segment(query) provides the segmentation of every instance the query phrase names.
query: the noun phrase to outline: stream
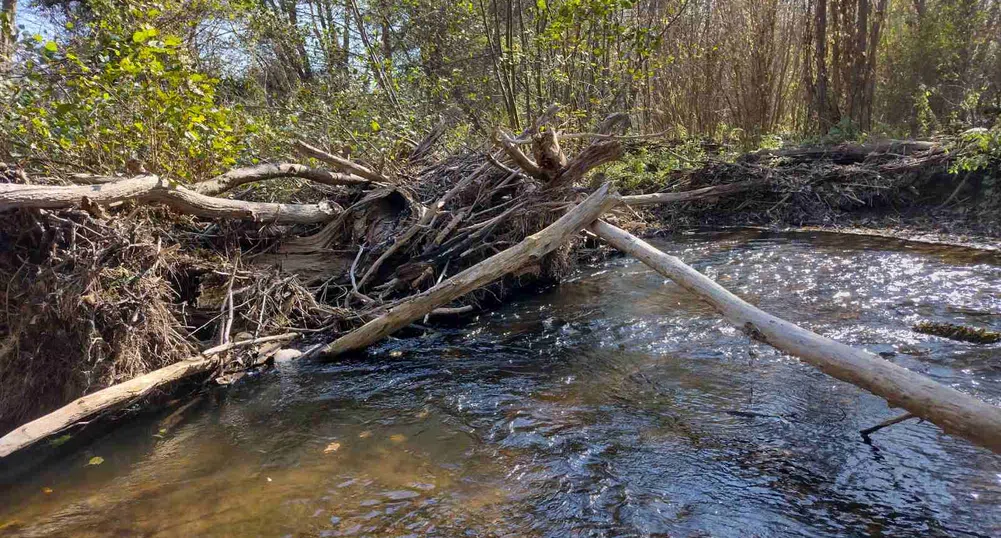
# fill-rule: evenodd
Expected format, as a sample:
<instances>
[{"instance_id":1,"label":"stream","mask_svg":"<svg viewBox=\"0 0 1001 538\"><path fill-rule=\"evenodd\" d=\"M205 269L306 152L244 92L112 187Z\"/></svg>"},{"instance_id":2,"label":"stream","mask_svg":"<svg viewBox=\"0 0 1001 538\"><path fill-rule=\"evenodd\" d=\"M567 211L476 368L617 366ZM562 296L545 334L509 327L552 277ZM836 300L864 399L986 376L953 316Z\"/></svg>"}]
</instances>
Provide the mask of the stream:
<instances>
[{"instance_id":1,"label":"stream","mask_svg":"<svg viewBox=\"0 0 1001 538\"><path fill-rule=\"evenodd\" d=\"M880 399L754 341L730 326L703 303L632 258L618 257L584 269L573 280L481 315L466 325L383 342L362 357L331 364L291 360L225 389L213 389L190 405L142 415L27 472L0 463L0 536L151 537L230 536L669 536L673 537L826 536L1001 536L1001 457L914 419L880 431L866 444L858 431L900 414ZM910 327L921 320L960 323L1001 331L1001 253L860 236L740 230L679 235L651 241L762 309L1001 405L1001 345L968 344L916 333Z\"/></svg>"}]
</instances>

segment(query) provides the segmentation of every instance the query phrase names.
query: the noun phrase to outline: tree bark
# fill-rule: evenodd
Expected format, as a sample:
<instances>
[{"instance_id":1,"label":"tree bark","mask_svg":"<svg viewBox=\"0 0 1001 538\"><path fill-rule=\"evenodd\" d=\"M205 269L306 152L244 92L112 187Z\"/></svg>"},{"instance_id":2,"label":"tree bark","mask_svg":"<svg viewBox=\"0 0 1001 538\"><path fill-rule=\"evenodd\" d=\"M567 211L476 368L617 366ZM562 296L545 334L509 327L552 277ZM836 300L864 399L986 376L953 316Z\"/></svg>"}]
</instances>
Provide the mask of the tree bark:
<instances>
[{"instance_id":1,"label":"tree bark","mask_svg":"<svg viewBox=\"0 0 1001 538\"><path fill-rule=\"evenodd\" d=\"M170 183L156 176L146 175L101 184L72 186L44 186L9 184L0 184L0 211L22 208L56 209L81 206L92 203L102 205L131 200L163 203L182 213L209 218L231 218L280 224L306 224L326 222L333 219L342 211L336 204L290 204L251 202L207 196Z\"/></svg>"},{"instance_id":2,"label":"tree bark","mask_svg":"<svg viewBox=\"0 0 1001 538\"><path fill-rule=\"evenodd\" d=\"M1001 409L869 353L819 335L762 311L737 297L718 284L686 265L675 257L664 254L647 243L616 227L600 220L591 225L590 230L616 248L633 256L707 302L731 323L753 338L800 358L829 375L857 386L883 398L892 406L900 407L941 427L945 432L956 435L1001 454Z\"/></svg>"},{"instance_id":3,"label":"tree bark","mask_svg":"<svg viewBox=\"0 0 1001 538\"><path fill-rule=\"evenodd\" d=\"M619 202L618 197L606 183L586 199L550 226L526 238L518 244L475 265L423 292L407 299L382 316L339 338L321 350L320 355L330 358L349 351L363 348L406 326L436 309L466 294L490 283L548 253L562 245L565 241Z\"/></svg>"},{"instance_id":4,"label":"tree bark","mask_svg":"<svg viewBox=\"0 0 1001 538\"><path fill-rule=\"evenodd\" d=\"M12 58L16 41L16 22L17 0L3 0L0 6L0 72L4 72Z\"/></svg>"}]
</instances>

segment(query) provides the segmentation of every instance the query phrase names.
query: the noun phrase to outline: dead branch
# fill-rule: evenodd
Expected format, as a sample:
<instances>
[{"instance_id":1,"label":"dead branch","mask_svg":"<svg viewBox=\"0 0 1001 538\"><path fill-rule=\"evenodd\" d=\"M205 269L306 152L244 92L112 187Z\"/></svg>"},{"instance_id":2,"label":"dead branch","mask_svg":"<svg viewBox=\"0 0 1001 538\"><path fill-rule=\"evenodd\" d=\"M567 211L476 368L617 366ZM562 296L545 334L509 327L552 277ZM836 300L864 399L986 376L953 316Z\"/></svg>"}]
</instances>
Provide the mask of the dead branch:
<instances>
[{"instance_id":1,"label":"dead branch","mask_svg":"<svg viewBox=\"0 0 1001 538\"><path fill-rule=\"evenodd\" d=\"M607 163L617 160L623 156L625 150L617 141L594 142L578 154L548 186L554 188L570 186L583 178L590 170Z\"/></svg>"},{"instance_id":2,"label":"dead branch","mask_svg":"<svg viewBox=\"0 0 1001 538\"><path fill-rule=\"evenodd\" d=\"M296 149L305 156L312 157L346 173L356 175L374 182L385 184L392 183L387 177L366 167L344 158L329 153L299 140L296 144Z\"/></svg>"},{"instance_id":3,"label":"dead branch","mask_svg":"<svg viewBox=\"0 0 1001 538\"><path fill-rule=\"evenodd\" d=\"M494 134L494 141L511 159L515 163L527 174L536 178L545 180L549 179L543 172L539 165L520 150L510 136L502 130L498 128Z\"/></svg>"},{"instance_id":4,"label":"dead branch","mask_svg":"<svg viewBox=\"0 0 1001 538\"><path fill-rule=\"evenodd\" d=\"M708 199L766 187L768 182L761 180L749 180L747 181L721 185L679 192L669 192L640 195L634 195L622 197L624 203L630 206L639 206L677 202L684 202L703 199Z\"/></svg>"},{"instance_id":5,"label":"dead branch","mask_svg":"<svg viewBox=\"0 0 1001 538\"><path fill-rule=\"evenodd\" d=\"M190 188L196 193L213 196L220 194L244 184L278 178L291 177L301 178L327 185L368 186L373 182L361 176L351 174L337 173L293 163L280 163L278 164L265 164L234 169L209 180L193 184Z\"/></svg>"},{"instance_id":6,"label":"dead branch","mask_svg":"<svg viewBox=\"0 0 1001 538\"><path fill-rule=\"evenodd\" d=\"M917 416L911 413L906 413L884 421L874 426L859 431L861 435L866 442L871 442L870 436L877 431L913 418L918 418Z\"/></svg>"},{"instance_id":7,"label":"dead branch","mask_svg":"<svg viewBox=\"0 0 1001 538\"><path fill-rule=\"evenodd\" d=\"M209 218L227 218L284 224L305 224L325 222L333 219L343 210L335 204L326 203L314 204L289 204L252 202L212 197L197 193L153 175L146 175L102 184L71 186L47 186L0 184L0 211L21 208L57 209L72 207L85 207L93 204L104 205L131 200L163 203L182 213Z\"/></svg>"}]
</instances>

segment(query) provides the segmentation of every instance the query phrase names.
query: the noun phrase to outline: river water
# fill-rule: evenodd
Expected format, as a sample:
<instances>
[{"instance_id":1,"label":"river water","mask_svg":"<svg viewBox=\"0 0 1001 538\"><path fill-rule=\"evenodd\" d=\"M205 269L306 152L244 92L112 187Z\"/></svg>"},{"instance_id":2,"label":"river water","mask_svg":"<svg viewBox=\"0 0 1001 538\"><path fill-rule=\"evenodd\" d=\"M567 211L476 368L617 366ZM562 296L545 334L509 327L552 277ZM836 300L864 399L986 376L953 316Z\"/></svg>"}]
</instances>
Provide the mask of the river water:
<instances>
[{"instance_id":1,"label":"river water","mask_svg":"<svg viewBox=\"0 0 1001 538\"><path fill-rule=\"evenodd\" d=\"M284 362L272 371L204 396L190 407L128 421L106 435L27 472L0 470L0 536L695 536L1001 536L1001 458L915 419L878 432L866 444L857 431L900 413L873 396L747 338L690 295L632 259L616 258L585 270L573 280L538 295L523 298L466 325L384 343L362 357L334 364ZM919 320L950 321L1001 330L1001 258L995 253L874 238L741 231L677 236L654 242L761 308L823 334L880 353L892 361L1001 405L1001 345L966 344L918 334L909 328Z\"/></svg>"}]
</instances>

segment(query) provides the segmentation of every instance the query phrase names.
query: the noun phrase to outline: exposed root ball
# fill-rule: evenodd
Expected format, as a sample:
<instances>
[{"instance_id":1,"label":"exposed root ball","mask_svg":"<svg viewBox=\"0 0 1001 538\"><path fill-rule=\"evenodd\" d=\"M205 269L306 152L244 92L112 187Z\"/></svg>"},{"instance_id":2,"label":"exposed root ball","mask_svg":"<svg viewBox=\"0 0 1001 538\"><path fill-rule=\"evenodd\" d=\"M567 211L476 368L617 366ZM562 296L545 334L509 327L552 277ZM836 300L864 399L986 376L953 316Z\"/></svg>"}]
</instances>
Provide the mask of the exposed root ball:
<instances>
[{"instance_id":1,"label":"exposed root ball","mask_svg":"<svg viewBox=\"0 0 1001 538\"><path fill-rule=\"evenodd\" d=\"M194 351L170 306L176 299L165 275L178 262L162 249L147 230L99 222L83 211L64 211L59 214L21 212L3 215L0 236L0 279L8 284L1 299L4 314L0 324L0 430L7 430L42 410L52 409L88 391L122 381L181 359Z\"/></svg>"}]
</instances>

